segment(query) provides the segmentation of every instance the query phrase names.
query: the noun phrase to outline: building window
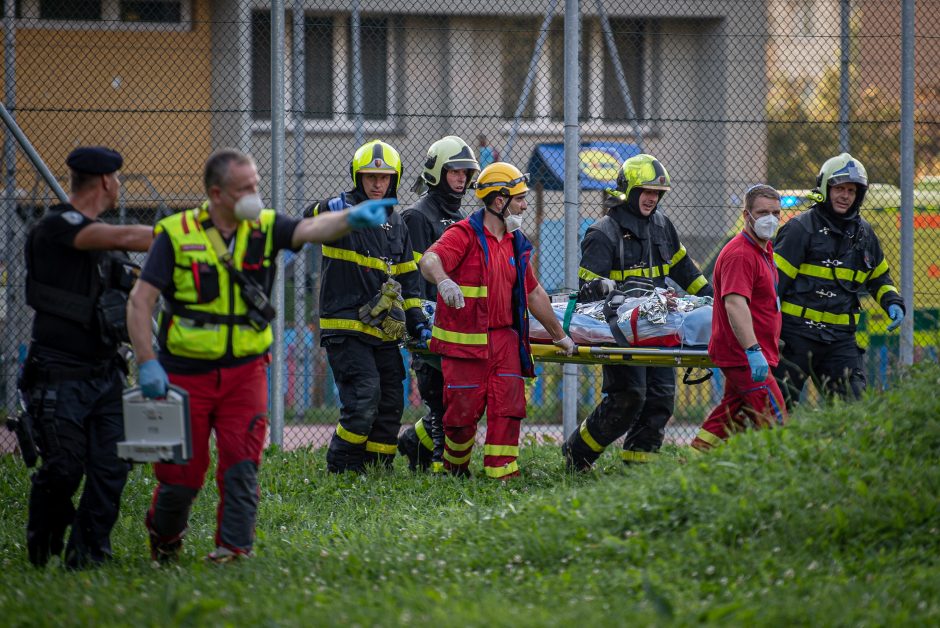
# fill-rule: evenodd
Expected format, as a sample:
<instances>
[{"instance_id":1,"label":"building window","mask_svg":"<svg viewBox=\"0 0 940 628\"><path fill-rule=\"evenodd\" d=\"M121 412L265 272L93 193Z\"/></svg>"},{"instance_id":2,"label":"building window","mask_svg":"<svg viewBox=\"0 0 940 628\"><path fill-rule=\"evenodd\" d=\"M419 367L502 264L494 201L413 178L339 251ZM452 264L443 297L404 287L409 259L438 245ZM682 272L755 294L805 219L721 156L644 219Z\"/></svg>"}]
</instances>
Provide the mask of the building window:
<instances>
[{"instance_id":1,"label":"building window","mask_svg":"<svg viewBox=\"0 0 940 628\"><path fill-rule=\"evenodd\" d=\"M334 89L333 38L333 18L308 16L305 19L305 83L307 87L305 95L305 118L320 119L332 119L334 115L333 93Z\"/></svg>"},{"instance_id":2,"label":"building window","mask_svg":"<svg viewBox=\"0 0 940 628\"><path fill-rule=\"evenodd\" d=\"M644 117L643 94L644 39L645 30L643 21L626 19L610 19L610 26L617 49L617 57L620 61L636 117L640 119ZM629 115L613 60L605 39L602 80L604 87L604 117L611 121L629 121Z\"/></svg>"},{"instance_id":3,"label":"building window","mask_svg":"<svg viewBox=\"0 0 940 628\"><path fill-rule=\"evenodd\" d=\"M500 37L503 48L501 73L502 101L502 114L504 118L513 118L518 106L537 39L540 22L530 19L507 19L502 22ZM528 119L535 116L536 102L541 98L537 86L531 92L521 116ZM542 60L544 61L545 51Z\"/></svg>"},{"instance_id":4,"label":"building window","mask_svg":"<svg viewBox=\"0 0 940 628\"><path fill-rule=\"evenodd\" d=\"M578 62L580 85L580 120L595 121L602 125L632 123L611 54L608 48L600 20L586 20L582 23ZM532 92L523 113L523 119L543 126L546 121L561 122L564 115L564 33L563 22L560 17L551 23L546 43L537 63ZM649 108L649 99L644 90L650 46L646 22L639 20L615 18L609 22L636 119L643 121ZM504 37L502 117L513 119L537 41L540 22L529 21L518 23L512 37Z\"/></svg>"},{"instance_id":5,"label":"building window","mask_svg":"<svg viewBox=\"0 0 940 628\"><path fill-rule=\"evenodd\" d=\"M19 28L90 28L108 30L126 30L136 24L147 23L161 25L170 25L170 30L181 30L180 25L186 25L191 19L192 0L16 0L16 17L24 21Z\"/></svg>"},{"instance_id":6,"label":"building window","mask_svg":"<svg viewBox=\"0 0 940 628\"><path fill-rule=\"evenodd\" d=\"M341 126L354 119L355 97L352 51L352 32L349 17L306 15L304 21L304 81L305 85L303 118ZM396 40L393 18L364 18L360 18L360 60L362 72L362 115L366 121L387 122L394 113L395 91L393 67L394 47ZM252 107L254 120L270 120L270 11L254 11L252 19ZM289 77L292 64L291 28L286 28L285 74ZM291 98L289 93L284 95L290 104ZM288 81L287 90L292 88Z\"/></svg>"},{"instance_id":7,"label":"building window","mask_svg":"<svg viewBox=\"0 0 940 628\"><path fill-rule=\"evenodd\" d=\"M39 19L58 20L100 20L102 16L102 0L39 0Z\"/></svg>"},{"instance_id":8,"label":"building window","mask_svg":"<svg viewBox=\"0 0 940 628\"><path fill-rule=\"evenodd\" d=\"M182 19L180 2L161 0L121 0L120 7L121 21L132 22L169 23L178 23Z\"/></svg>"}]
</instances>

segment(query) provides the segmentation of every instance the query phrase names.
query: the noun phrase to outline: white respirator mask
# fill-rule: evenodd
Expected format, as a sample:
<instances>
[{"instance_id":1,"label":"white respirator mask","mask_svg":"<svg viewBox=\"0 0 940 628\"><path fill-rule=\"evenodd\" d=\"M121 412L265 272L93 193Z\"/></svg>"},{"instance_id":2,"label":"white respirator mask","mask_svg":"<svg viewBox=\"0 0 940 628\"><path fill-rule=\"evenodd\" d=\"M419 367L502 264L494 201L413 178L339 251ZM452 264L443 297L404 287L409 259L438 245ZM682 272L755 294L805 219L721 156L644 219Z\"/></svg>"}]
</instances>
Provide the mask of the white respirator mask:
<instances>
[{"instance_id":1,"label":"white respirator mask","mask_svg":"<svg viewBox=\"0 0 940 628\"><path fill-rule=\"evenodd\" d=\"M521 214L517 215L509 213L506 214L504 218L505 225L508 232L513 232L518 230L521 228L523 221Z\"/></svg>"},{"instance_id":2,"label":"white respirator mask","mask_svg":"<svg viewBox=\"0 0 940 628\"><path fill-rule=\"evenodd\" d=\"M755 233L760 239L769 240L774 236L778 228L779 222L779 218L771 214L755 219L751 215L753 222L753 228Z\"/></svg>"},{"instance_id":3,"label":"white respirator mask","mask_svg":"<svg viewBox=\"0 0 940 628\"><path fill-rule=\"evenodd\" d=\"M262 200L258 194L249 194L239 198L234 207L234 214L237 219L245 221L252 221L258 218L263 207Z\"/></svg>"}]
</instances>

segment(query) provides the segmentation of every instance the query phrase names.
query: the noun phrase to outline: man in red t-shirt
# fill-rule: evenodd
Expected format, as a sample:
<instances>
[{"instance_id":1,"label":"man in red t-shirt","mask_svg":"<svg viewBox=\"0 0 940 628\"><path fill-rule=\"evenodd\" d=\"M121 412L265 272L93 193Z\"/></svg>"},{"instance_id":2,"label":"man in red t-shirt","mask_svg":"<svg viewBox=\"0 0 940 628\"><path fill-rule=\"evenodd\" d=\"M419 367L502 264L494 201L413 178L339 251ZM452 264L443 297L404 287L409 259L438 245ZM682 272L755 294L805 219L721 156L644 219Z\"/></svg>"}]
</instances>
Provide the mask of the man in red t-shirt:
<instances>
[{"instance_id":1,"label":"man in red t-shirt","mask_svg":"<svg viewBox=\"0 0 940 628\"><path fill-rule=\"evenodd\" d=\"M695 449L704 450L717 446L734 433L750 427L759 428L784 423L786 411L781 392L769 368L779 363L778 346L781 327L780 304L776 289L778 281L771 241L777 228L781 211L780 194L768 185L755 185L746 192L743 214L746 227L722 249L716 262L712 283L715 293L711 338L708 349L709 356L725 377L725 388L723 398L707 417L692 444Z\"/></svg>"},{"instance_id":2,"label":"man in red t-shirt","mask_svg":"<svg viewBox=\"0 0 940 628\"><path fill-rule=\"evenodd\" d=\"M521 420L527 415L523 377L534 377L528 334L528 312L532 313L551 334L558 349L571 356L577 348L556 317L548 296L537 280L529 262L534 248L520 229L526 205L527 177L509 163L497 162L483 169L476 182L476 195L485 205L467 218L452 225L425 253L418 265L424 277L437 286L438 294L430 350L441 355L444 381L444 469L453 474L467 475L478 420L487 412L487 428L483 462L486 476L502 480L519 475L517 460Z\"/></svg>"}]
</instances>

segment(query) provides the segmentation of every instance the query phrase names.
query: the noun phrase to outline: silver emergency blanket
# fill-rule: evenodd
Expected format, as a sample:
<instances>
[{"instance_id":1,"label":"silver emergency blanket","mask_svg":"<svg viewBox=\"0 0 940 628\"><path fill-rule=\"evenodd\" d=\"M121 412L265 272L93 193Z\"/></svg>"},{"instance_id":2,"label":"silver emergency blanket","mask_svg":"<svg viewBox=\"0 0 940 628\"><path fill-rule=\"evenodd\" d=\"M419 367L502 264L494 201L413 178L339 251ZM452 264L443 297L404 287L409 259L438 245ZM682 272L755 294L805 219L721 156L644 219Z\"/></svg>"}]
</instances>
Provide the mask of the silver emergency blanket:
<instances>
[{"instance_id":1,"label":"silver emergency blanket","mask_svg":"<svg viewBox=\"0 0 940 628\"><path fill-rule=\"evenodd\" d=\"M657 346L662 340L662 346L704 346L708 344L711 331L712 297L678 296L674 291L657 288L653 293L642 297L628 298L618 310L618 325L631 346L638 344L646 346ZM569 326L569 334L577 345L617 345L618 343L603 315L604 300L576 304ZM530 315L530 340L536 342L551 342L551 336L536 318ZM552 304L556 318L563 323L567 305L566 301ZM435 303L423 300L422 308L432 325ZM637 320L637 339L633 338L632 323L633 310L639 308Z\"/></svg>"},{"instance_id":2,"label":"silver emergency blanket","mask_svg":"<svg viewBox=\"0 0 940 628\"><path fill-rule=\"evenodd\" d=\"M671 289L655 288L651 294L643 297L629 298L618 308L616 324L631 346L664 346L707 345L710 338L711 325L712 297L680 296Z\"/></svg>"}]
</instances>

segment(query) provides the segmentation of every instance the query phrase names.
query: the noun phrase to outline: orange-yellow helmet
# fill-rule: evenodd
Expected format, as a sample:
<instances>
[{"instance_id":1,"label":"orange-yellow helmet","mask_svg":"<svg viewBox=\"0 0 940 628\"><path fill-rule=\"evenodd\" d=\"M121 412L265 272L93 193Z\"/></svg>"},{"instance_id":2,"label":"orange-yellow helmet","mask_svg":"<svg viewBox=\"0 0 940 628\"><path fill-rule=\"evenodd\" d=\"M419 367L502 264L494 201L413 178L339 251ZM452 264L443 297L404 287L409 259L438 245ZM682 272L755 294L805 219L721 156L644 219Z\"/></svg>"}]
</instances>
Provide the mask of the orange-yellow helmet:
<instances>
[{"instance_id":1,"label":"orange-yellow helmet","mask_svg":"<svg viewBox=\"0 0 940 628\"><path fill-rule=\"evenodd\" d=\"M510 197L526 193L528 191L529 173L523 174L517 167L505 162L495 162L482 170L476 181L475 188L475 195L480 199L484 199L494 192L500 195Z\"/></svg>"}]
</instances>

